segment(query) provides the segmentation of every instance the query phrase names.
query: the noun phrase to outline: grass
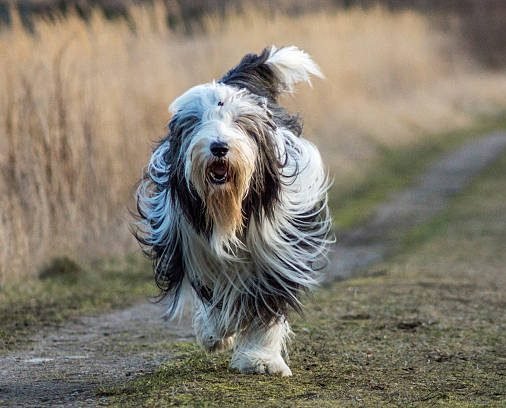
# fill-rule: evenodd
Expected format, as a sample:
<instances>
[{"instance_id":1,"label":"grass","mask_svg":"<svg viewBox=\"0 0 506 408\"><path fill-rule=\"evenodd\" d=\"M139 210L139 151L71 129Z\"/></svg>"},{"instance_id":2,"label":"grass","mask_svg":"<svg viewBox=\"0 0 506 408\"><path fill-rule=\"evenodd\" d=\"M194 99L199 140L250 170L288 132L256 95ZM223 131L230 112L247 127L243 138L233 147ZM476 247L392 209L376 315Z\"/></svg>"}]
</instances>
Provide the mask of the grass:
<instances>
[{"instance_id":1,"label":"grass","mask_svg":"<svg viewBox=\"0 0 506 408\"><path fill-rule=\"evenodd\" d=\"M125 207L132 207L132 188L146 163L151 143L162 135L168 118L166 107L178 95L193 85L219 77L249 52L257 52L267 45L295 44L307 50L320 65L327 79L313 81L313 90L303 84L294 98L284 98L282 103L303 114L308 138L317 143L335 180L336 191L350 180L370 172L375 160L388 150L424 144L428 138L452 129L467 127L483 114L492 115L505 110L506 74L482 69L468 56L456 30L441 31L427 17L412 11L392 12L379 8L346 10L305 14L301 16L269 15L248 11L222 19L209 16L203 19L206 35L183 37L171 31L165 23L165 11L159 2L151 7L132 7L132 21L109 21L99 14L92 15L87 23L72 14L63 19L35 22L36 35L29 35L15 20L12 28L0 32L0 128L0 202L0 242L10 243L0 246L0 284L35 276L41 265L54 257L76 254L82 259L126 254L136 247L128 231Z\"/></svg>"},{"instance_id":2,"label":"grass","mask_svg":"<svg viewBox=\"0 0 506 408\"><path fill-rule=\"evenodd\" d=\"M151 266L148 261L139 257L130 256L122 260L111 260L96 262L92 265L82 266L67 258L57 258L48 263L41 271L38 279L31 279L21 284L6 285L0 289L0 353L25 346L31 335L41 328L56 327L75 317L105 312L109 310L125 307L140 300L156 294L152 281Z\"/></svg>"},{"instance_id":3,"label":"grass","mask_svg":"<svg viewBox=\"0 0 506 408\"><path fill-rule=\"evenodd\" d=\"M177 405L210 406L347 406L355 405L366 406L386 405L407 406L504 406L506 387L504 379L506 364L505 332L506 278L504 274L506 230L506 154L457 198L443 215L422 229L423 233L412 231L405 252L382 264L374 266L361 278L335 283L321 290L308 302L305 317L293 319L293 326L296 336L291 348L292 378L240 375L227 369L228 355L211 355L201 352L193 344L180 344L173 347L176 358L166 363L156 372L115 388L102 389L101 394L109 397L112 406L172 406Z\"/></svg>"}]
</instances>

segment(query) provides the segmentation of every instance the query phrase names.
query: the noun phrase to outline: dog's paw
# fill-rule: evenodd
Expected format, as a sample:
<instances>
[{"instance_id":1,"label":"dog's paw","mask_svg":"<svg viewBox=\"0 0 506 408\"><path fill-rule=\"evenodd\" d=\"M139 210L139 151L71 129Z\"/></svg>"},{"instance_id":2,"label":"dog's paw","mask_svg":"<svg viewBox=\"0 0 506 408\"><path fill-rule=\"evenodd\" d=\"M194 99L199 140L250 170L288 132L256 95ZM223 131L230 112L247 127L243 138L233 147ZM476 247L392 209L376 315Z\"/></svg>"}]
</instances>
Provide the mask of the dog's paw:
<instances>
[{"instance_id":1,"label":"dog's paw","mask_svg":"<svg viewBox=\"0 0 506 408\"><path fill-rule=\"evenodd\" d=\"M232 335L224 338L218 338L211 335L210 336L206 336L198 341L204 349L209 352L220 352L228 350L232 348L234 344L235 336L236 335Z\"/></svg>"},{"instance_id":2,"label":"dog's paw","mask_svg":"<svg viewBox=\"0 0 506 408\"><path fill-rule=\"evenodd\" d=\"M230 367L246 374L262 374L279 375L284 377L292 376L292 372L281 356L261 357L249 356L243 353L242 355L233 357Z\"/></svg>"}]
</instances>

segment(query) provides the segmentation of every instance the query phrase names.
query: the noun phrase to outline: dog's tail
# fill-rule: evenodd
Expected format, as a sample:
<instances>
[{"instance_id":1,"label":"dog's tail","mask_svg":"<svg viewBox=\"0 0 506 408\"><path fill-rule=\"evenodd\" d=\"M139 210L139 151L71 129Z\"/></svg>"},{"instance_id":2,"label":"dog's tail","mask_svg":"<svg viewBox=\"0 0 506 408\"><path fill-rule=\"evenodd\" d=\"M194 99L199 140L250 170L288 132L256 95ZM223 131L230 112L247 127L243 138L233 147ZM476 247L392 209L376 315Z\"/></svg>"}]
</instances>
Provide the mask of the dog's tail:
<instances>
[{"instance_id":1,"label":"dog's tail","mask_svg":"<svg viewBox=\"0 0 506 408\"><path fill-rule=\"evenodd\" d=\"M229 71L219 82L229 85L247 89L251 92L267 98L272 101L276 101L277 97L284 92L293 92L293 88L296 83L304 81L310 83L311 74L323 78L323 75L317 65L306 52L294 46L290 46L279 48L272 46L264 49L259 55L251 54L247 54L238 65Z\"/></svg>"}]
</instances>

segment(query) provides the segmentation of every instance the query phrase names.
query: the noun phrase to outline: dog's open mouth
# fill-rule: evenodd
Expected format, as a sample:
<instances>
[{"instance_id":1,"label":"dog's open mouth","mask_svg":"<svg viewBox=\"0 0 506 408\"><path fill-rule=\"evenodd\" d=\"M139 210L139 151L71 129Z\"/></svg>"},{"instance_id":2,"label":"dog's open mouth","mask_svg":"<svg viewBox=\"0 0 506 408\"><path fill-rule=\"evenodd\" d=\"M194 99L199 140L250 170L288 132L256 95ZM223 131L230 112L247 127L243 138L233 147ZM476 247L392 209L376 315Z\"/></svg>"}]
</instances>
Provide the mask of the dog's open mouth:
<instances>
[{"instance_id":1,"label":"dog's open mouth","mask_svg":"<svg viewBox=\"0 0 506 408\"><path fill-rule=\"evenodd\" d=\"M208 170L208 178L211 183L216 184L223 184L227 182L229 178L229 174L228 163L226 160L220 160L216 161L209 165Z\"/></svg>"}]
</instances>

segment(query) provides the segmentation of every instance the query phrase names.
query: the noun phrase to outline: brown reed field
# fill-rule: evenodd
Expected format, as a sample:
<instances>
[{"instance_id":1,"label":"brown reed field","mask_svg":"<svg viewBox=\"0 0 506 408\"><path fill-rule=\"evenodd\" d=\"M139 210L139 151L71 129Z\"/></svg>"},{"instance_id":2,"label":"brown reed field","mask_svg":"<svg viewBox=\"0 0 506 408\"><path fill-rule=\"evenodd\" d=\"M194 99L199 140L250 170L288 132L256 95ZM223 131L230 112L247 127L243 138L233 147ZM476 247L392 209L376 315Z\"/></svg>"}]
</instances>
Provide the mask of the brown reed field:
<instances>
[{"instance_id":1,"label":"brown reed field","mask_svg":"<svg viewBox=\"0 0 506 408\"><path fill-rule=\"evenodd\" d=\"M324 12L294 17L248 12L223 19L207 17L204 33L190 37L172 32L165 24L163 8L156 4L152 7L133 9L131 22L107 20L97 13L87 23L73 16L54 22L37 21L34 34L27 33L18 21L0 34L0 284L37 274L40 267L52 257L66 255L81 260L124 254L137 249L128 231L135 182L140 176L153 142L163 135L168 118L167 105L179 94L192 85L218 78L247 52L257 52L266 46L295 44L309 52L320 65L327 79L313 81L313 90L302 84L294 98L286 97L284 103L304 116L307 137L319 145L335 181L334 189L338 192L366 170L385 147L395 148L419 143L447 131L468 126L484 115L493 115L506 110L506 73L487 71L469 56L459 34L458 21L450 22L444 31L425 17L412 11L392 12L379 8Z\"/></svg>"}]
</instances>

